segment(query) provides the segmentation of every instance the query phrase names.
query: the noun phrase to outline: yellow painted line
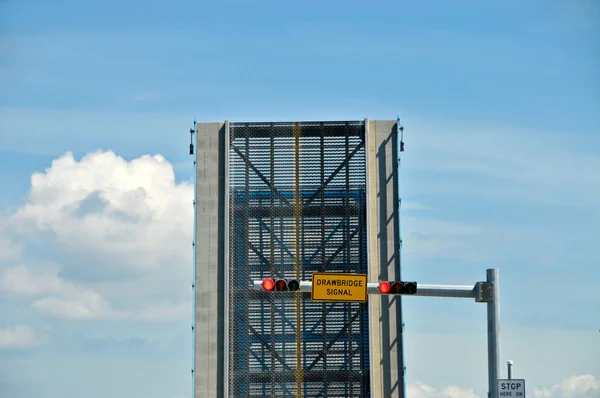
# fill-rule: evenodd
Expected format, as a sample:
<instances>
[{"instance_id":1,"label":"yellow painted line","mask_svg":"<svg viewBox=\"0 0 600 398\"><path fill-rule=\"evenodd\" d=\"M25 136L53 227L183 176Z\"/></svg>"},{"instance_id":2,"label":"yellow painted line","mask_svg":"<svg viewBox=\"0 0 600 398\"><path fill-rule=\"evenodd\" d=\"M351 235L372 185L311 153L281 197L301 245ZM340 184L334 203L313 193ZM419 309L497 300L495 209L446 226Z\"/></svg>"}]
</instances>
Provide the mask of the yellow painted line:
<instances>
[{"instance_id":1,"label":"yellow painted line","mask_svg":"<svg viewBox=\"0 0 600 398\"><path fill-rule=\"evenodd\" d=\"M294 271L296 279L301 280L302 250L301 242L302 234L302 199L300 187L300 145L301 127L300 123L293 123L292 129L294 141L293 145L294 151L294 193L293 212L295 221L294 225L295 233L294 239L295 251ZM295 372L296 390L296 397L303 397L303 386L304 372L302 360L303 356L302 313L302 298L299 290L294 293L295 298L296 316L296 368Z\"/></svg>"}]
</instances>

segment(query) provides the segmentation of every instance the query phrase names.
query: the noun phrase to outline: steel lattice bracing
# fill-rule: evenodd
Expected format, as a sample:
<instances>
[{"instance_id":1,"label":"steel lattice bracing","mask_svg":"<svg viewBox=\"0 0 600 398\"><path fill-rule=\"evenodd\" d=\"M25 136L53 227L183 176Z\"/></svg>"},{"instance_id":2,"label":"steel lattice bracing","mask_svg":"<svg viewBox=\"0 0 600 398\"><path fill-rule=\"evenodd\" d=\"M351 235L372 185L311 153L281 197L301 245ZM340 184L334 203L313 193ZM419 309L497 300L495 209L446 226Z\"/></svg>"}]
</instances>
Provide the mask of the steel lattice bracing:
<instances>
[{"instance_id":1,"label":"steel lattice bracing","mask_svg":"<svg viewBox=\"0 0 600 398\"><path fill-rule=\"evenodd\" d=\"M249 281L266 277L277 277L309 279L313 272L322 271L367 273L365 138L364 122L312 122L304 123L231 123L229 131L229 329L229 394L235 397L287 396L296 397L370 397L368 312L366 304L352 303L320 303L311 301L310 294L294 293L268 294L251 290Z\"/></svg>"}]
</instances>

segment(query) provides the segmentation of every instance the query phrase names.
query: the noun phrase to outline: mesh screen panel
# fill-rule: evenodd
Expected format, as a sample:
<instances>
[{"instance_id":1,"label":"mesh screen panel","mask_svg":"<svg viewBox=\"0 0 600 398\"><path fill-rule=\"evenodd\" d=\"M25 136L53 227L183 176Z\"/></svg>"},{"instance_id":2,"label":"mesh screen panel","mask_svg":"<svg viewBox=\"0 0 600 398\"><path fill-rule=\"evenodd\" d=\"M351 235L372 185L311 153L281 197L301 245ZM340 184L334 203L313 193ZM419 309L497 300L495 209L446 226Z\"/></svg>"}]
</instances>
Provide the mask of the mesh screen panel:
<instances>
[{"instance_id":1,"label":"mesh screen panel","mask_svg":"<svg viewBox=\"0 0 600 398\"><path fill-rule=\"evenodd\" d=\"M309 293L276 292L272 293L250 290L250 280L268 277L309 280L315 271L367 273L366 230L366 179L364 122L305 122L301 123L231 123L229 155L230 234L229 251L229 394L234 397L267 397L271 396L312 397L370 397L368 318L366 303L330 303L312 302Z\"/></svg>"}]
</instances>

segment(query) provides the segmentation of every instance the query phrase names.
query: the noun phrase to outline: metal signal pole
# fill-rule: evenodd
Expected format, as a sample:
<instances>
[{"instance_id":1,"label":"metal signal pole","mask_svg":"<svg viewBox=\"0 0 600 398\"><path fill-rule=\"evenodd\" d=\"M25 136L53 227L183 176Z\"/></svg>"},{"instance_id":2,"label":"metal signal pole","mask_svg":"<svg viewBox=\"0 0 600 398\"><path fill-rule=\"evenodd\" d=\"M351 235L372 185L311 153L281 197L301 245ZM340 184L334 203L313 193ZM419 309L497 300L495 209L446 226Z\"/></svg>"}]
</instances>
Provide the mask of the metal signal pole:
<instances>
[{"instance_id":1,"label":"metal signal pole","mask_svg":"<svg viewBox=\"0 0 600 398\"><path fill-rule=\"evenodd\" d=\"M486 269L487 279L483 282L476 282L474 286L466 285L444 285L418 284L415 293L401 295L406 296L417 296L459 298L473 298L477 302L487 304L488 383L488 398L498 398L497 384L499 371L499 269ZM387 282L388 289L382 292L380 288L381 282L367 284L367 294L382 294L389 295L389 282ZM313 291L313 283L311 279L307 281L298 281L298 291L307 293ZM256 290L272 290L265 289L261 280L254 280L251 287ZM290 294L283 290L282 292L273 292L273 294ZM333 299L329 301L338 301Z\"/></svg>"}]
</instances>

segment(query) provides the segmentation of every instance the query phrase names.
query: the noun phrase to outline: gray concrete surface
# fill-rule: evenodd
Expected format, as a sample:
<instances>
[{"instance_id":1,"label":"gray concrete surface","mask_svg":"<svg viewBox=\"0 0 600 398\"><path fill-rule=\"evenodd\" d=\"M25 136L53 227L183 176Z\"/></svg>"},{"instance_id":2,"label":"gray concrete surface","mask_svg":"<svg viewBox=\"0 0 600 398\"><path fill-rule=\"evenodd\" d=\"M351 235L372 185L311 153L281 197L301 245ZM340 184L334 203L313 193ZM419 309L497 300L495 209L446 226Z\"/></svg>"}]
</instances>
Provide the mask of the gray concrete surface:
<instances>
[{"instance_id":1,"label":"gray concrete surface","mask_svg":"<svg viewBox=\"0 0 600 398\"><path fill-rule=\"evenodd\" d=\"M224 288L225 273L224 249L225 233L225 188L226 178L225 157L226 140L224 123L198 123L196 133L197 186L195 199L197 208L196 217L196 294L194 380L194 394L195 398L224 397L224 366L225 360L224 337L225 305Z\"/></svg>"},{"instance_id":2,"label":"gray concrete surface","mask_svg":"<svg viewBox=\"0 0 600 398\"><path fill-rule=\"evenodd\" d=\"M368 174L369 200L370 262L371 266L370 282L377 282L381 280L401 280L398 244L400 238L396 226L397 189L396 120L369 121L368 138ZM372 348L371 363L373 368L371 372L374 398L404 398L404 372L401 312L402 314L401 300L399 296L393 297L372 295L368 298L370 302L371 342Z\"/></svg>"}]
</instances>

